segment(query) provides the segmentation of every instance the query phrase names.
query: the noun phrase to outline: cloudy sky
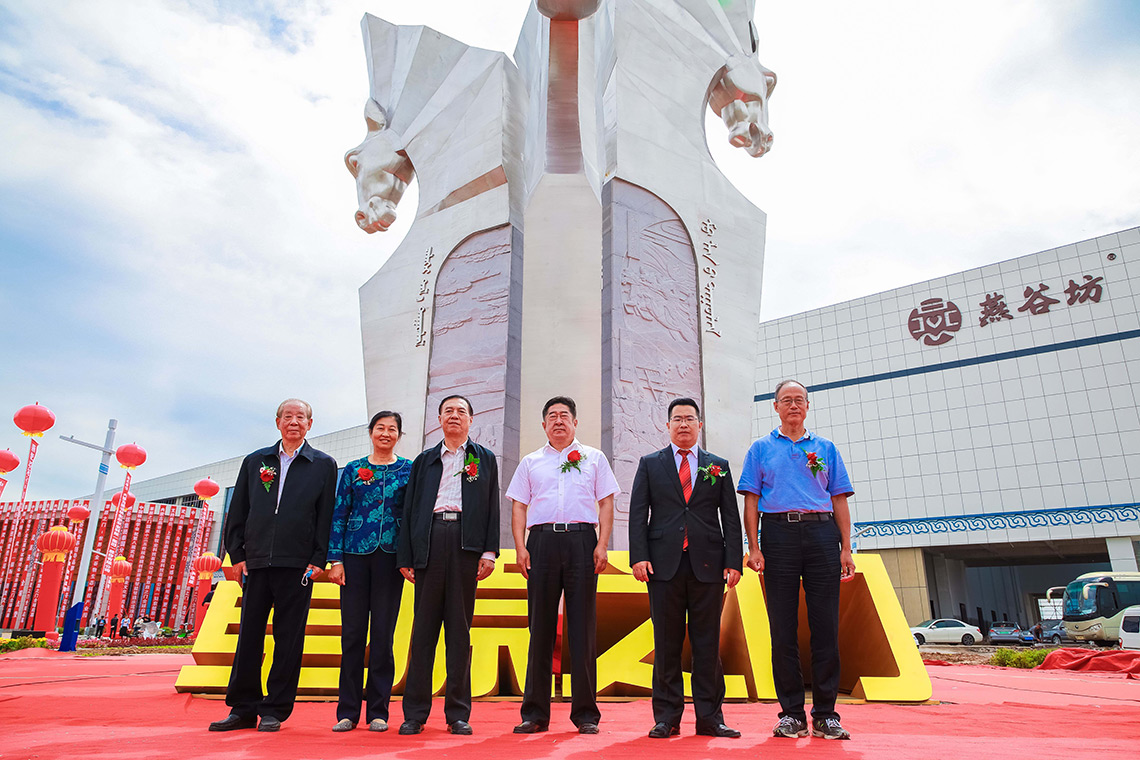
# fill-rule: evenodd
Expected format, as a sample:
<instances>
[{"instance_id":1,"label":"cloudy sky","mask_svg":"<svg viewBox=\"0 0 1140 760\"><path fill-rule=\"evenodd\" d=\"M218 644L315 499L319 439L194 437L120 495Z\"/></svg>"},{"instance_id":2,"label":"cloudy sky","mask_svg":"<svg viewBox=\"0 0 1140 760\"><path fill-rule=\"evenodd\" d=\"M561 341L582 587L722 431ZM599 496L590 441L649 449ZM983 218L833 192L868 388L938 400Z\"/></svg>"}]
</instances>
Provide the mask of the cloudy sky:
<instances>
[{"instance_id":1,"label":"cloudy sky","mask_svg":"<svg viewBox=\"0 0 1140 760\"><path fill-rule=\"evenodd\" d=\"M316 406L315 434L359 424L366 417L356 289L384 262L408 226L414 196L405 197L399 225L385 235L367 236L354 225L355 190L341 157L362 138L367 79L358 19L367 11L397 23L425 24L473 45L511 52L529 0L382 0L370 3L306 0L0 0L0 445L26 458L26 441L7 420L20 406L39 400L59 416L36 461L29 499L66 498L92 491L98 455L59 440L58 433L101 443L109 417L119 419L119 443L137 441L151 456L136 478L148 478L246 452L273 440L273 405L287 395L305 396ZM761 61L780 76L771 105L775 150L759 161L722 147L723 127L710 120L710 147L726 173L769 217L762 316L769 319L1140 224L1140 4L1127 0L928 3L836 0L802 3L757 1ZM4 499L18 498L20 473L12 473Z\"/></svg>"}]
</instances>

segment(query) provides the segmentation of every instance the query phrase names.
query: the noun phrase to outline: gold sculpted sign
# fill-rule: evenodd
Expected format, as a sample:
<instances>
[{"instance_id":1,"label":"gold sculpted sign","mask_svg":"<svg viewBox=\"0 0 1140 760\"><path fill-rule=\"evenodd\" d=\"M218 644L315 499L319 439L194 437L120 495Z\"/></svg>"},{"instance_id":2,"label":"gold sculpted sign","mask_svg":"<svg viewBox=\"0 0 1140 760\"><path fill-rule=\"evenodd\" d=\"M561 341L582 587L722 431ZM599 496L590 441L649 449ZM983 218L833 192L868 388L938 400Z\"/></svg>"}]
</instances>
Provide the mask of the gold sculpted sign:
<instances>
[{"instance_id":1,"label":"gold sculpted sign","mask_svg":"<svg viewBox=\"0 0 1140 760\"><path fill-rule=\"evenodd\" d=\"M879 555L856 554L857 577L842 586L840 619L841 689L855 697L875 701L926 701L931 695L931 684ZM653 634L646 588L632 577L627 552L610 552L608 569L598 578L598 694L604 697L647 697L652 692ZM472 692L475 697L521 696L526 675L528 642L526 584L515 563L514 551L503 551L493 574L479 584L471 635L472 657ZM769 626L761 578L748 570L739 585L726 593L721 631L721 652L729 700L775 700L771 671ZM234 581L219 584L193 650L194 664L183 667L176 684L177 691L198 694L224 694L228 681L240 618L241 587ZM317 582L307 623L299 696L333 700L337 693L340 658L339 586L326 582ZM406 668L413 615L414 585L406 583L394 643L396 666L394 694L401 694ZM442 639L437 652L434 680L435 693L441 693L445 677ZM553 695L570 694L570 674L555 674ZM806 613L801 606L799 627L802 654L809 652ZM266 639L263 678L267 675L273 654L272 617ZM690 695L688 645L684 657L686 695ZM561 661L568 662L568 648Z\"/></svg>"}]
</instances>

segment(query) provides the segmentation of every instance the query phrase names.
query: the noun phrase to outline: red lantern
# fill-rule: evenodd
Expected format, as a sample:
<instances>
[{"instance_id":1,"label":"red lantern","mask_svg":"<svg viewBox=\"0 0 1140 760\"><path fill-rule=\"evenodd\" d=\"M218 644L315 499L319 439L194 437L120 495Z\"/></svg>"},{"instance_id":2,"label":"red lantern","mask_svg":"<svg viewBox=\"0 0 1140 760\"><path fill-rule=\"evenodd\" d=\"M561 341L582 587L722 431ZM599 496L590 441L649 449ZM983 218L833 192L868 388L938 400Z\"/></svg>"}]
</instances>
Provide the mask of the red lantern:
<instances>
[{"instance_id":1,"label":"red lantern","mask_svg":"<svg viewBox=\"0 0 1140 760\"><path fill-rule=\"evenodd\" d=\"M126 500L127 502L126 506L129 509L133 507L137 500L134 494L128 491ZM122 494L121 491L114 494L111 500L112 504L117 507L120 503Z\"/></svg>"},{"instance_id":2,"label":"red lantern","mask_svg":"<svg viewBox=\"0 0 1140 760\"><path fill-rule=\"evenodd\" d=\"M72 524L77 524L86 521L90 515L90 511L88 508L81 505L77 505L70 507L67 513L69 520Z\"/></svg>"},{"instance_id":3,"label":"red lantern","mask_svg":"<svg viewBox=\"0 0 1140 760\"><path fill-rule=\"evenodd\" d=\"M195 493L202 501L206 502L211 498L219 493L220 489L219 485L208 477L195 482L193 489Z\"/></svg>"},{"instance_id":4,"label":"red lantern","mask_svg":"<svg viewBox=\"0 0 1140 760\"><path fill-rule=\"evenodd\" d=\"M54 425L56 418L52 411L36 403L36 404L25 406L16 412L13 418L14 422L23 432L24 436L42 437L43 433Z\"/></svg>"},{"instance_id":5,"label":"red lantern","mask_svg":"<svg viewBox=\"0 0 1140 760\"><path fill-rule=\"evenodd\" d=\"M146 461L147 457L145 450L133 443L119 447L116 451L116 458L122 468L132 470L142 465Z\"/></svg>"},{"instance_id":6,"label":"red lantern","mask_svg":"<svg viewBox=\"0 0 1140 760\"><path fill-rule=\"evenodd\" d=\"M198 573L200 578L204 576L208 578L221 568L222 564L222 560L211 552L206 552L195 559L192 565L193 570Z\"/></svg>"},{"instance_id":7,"label":"red lantern","mask_svg":"<svg viewBox=\"0 0 1140 760\"><path fill-rule=\"evenodd\" d=\"M16 470L19 466L20 462L19 458L9 450L0 451L0 475Z\"/></svg>"},{"instance_id":8,"label":"red lantern","mask_svg":"<svg viewBox=\"0 0 1140 760\"><path fill-rule=\"evenodd\" d=\"M77 538L63 526L55 526L39 536L36 542L37 547L45 556L45 561L51 561L48 556L59 559L74 547Z\"/></svg>"},{"instance_id":9,"label":"red lantern","mask_svg":"<svg viewBox=\"0 0 1140 760\"><path fill-rule=\"evenodd\" d=\"M125 557L121 555L116 557L115 561L111 564L111 575L112 581L122 581L129 576L133 568L132 564L126 561Z\"/></svg>"}]
</instances>

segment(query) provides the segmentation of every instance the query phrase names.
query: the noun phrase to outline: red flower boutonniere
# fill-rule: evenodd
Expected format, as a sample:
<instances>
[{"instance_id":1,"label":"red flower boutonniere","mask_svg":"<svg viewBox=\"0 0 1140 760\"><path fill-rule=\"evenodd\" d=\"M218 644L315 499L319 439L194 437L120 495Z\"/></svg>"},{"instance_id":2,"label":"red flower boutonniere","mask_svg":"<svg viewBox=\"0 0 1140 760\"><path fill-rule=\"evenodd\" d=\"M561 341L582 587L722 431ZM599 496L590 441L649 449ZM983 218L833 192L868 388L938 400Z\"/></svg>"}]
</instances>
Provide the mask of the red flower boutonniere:
<instances>
[{"instance_id":1,"label":"red flower boutonniere","mask_svg":"<svg viewBox=\"0 0 1140 760\"><path fill-rule=\"evenodd\" d=\"M365 485L371 485L375 477L374 471L367 467L360 467L357 471L357 476L361 483Z\"/></svg>"},{"instance_id":2,"label":"red flower boutonniere","mask_svg":"<svg viewBox=\"0 0 1140 760\"><path fill-rule=\"evenodd\" d=\"M465 475L468 482L472 482L478 479L479 473L479 468L480 460L472 453L468 453L463 468L454 476Z\"/></svg>"},{"instance_id":3,"label":"red flower boutonniere","mask_svg":"<svg viewBox=\"0 0 1140 760\"><path fill-rule=\"evenodd\" d=\"M567 461L561 465L560 471L564 473L572 469L576 470L580 472L580 464L585 459L579 450L571 450L567 456Z\"/></svg>"},{"instance_id":4,"label":"red flower boutonniere","mask_svg":"<svg viewBox=\"0 0 1140 760\"><path fill-rule=\"evenodd\" d=\"M702 468L698 468L698 473L703 474L703 480L710 481L712 485L715 485L717 478L723 476L723 471L718 464L712 464Z\"/></svg>"},{"instance_id":5,"label":"red flower boutonniere","mask_svg":"<svg viewBox=\"0 0 1140 760\"><path fill-rule=\"evenodd\" d=\"M277 473L277 469L264 464L260 467L259 475L260 479L267 492L270 492L272 487L273 481Z\"/></svg>"},{"instance_id":6,"label":"red flower boutonniere","mask_svg":"<svg viewBox=\"0 0 1140 760\"><path fill-rule=\"evenodd\" d=\"M808 451L806 449L802 449L806 455L807 461L807 465L814 477L821 472L826 470L826 465L819 457L817 453Z\"/></svg>"}]
</instances>

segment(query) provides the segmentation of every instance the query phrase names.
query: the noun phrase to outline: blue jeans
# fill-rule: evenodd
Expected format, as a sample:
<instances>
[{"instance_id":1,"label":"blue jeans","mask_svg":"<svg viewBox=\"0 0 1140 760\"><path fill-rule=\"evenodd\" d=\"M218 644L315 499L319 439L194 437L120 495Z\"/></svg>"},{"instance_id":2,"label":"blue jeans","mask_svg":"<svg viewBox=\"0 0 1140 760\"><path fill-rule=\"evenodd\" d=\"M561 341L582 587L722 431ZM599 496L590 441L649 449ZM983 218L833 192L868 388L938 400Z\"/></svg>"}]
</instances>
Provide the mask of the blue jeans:
<instances>
[{"instance_id":1,"label":"blue jeans","mask_svg":"<svg viewBox=\"0 0 1140 760\"><path fill-rule=\"evenodd\" d=\"M811 655L812 717L818 719L839 718L835 710L840 674L838 636L840 573L840 532L834 520L791 523L781 520L764 518L759 542L765 559L764 586L771 633L774 684L781 707L780 717L789 716L805 721L805 692L798 641L800 587L802 582L809 626Z\"/></svg>"}]
</instances>

